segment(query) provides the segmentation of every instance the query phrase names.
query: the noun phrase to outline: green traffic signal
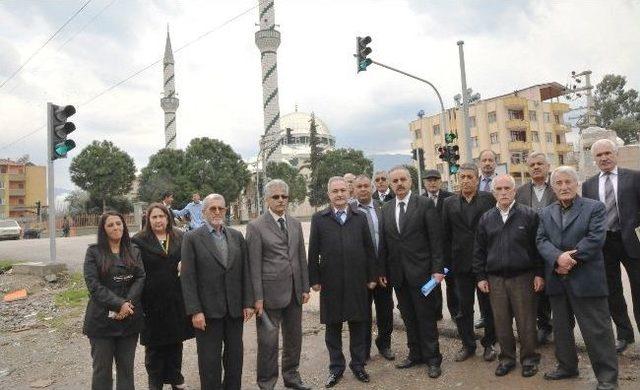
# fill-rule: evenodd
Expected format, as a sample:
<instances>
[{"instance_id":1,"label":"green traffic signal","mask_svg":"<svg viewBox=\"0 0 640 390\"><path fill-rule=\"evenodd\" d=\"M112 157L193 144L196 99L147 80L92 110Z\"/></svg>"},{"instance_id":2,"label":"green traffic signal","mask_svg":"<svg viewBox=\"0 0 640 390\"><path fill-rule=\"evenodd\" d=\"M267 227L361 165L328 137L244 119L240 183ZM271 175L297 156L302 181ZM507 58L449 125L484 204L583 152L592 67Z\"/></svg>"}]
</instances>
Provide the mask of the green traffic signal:
<instances>
[{"instance_id":1,"label":"green traffic signal","mask_svg":"<svg viewBox=\"0 0 640 390\"><path fill-rule=\"evenodd\" d=\"M64 141L64 142L56 144L54 148L55 154L57 155L56 157L60 158L65 156L68 152L76 147L76 143L72 140L68 139Z\"/></svg>"},{"instance_id":2,"label":"green traffic signal","mask_svg":"<svg viewBox=\"0 0 640 390\"><path fill-rule=\"evenodd\" d=\"M450 143L454 142L454 140L458 138L456 133L446 133L445 136L445 141L447 144Z\"/></svg>"},{"instance_id":3,"label":"green traffic signal","mask_svg":"<svg viewBox=\"0 0 640 390\"><path fill-rule=\"evenodd\" d=\"M361 71L365 71L368 66L372 64L372 60L366 57L372 52L372 48L368 47L372 40L370 36L364 37L356 37L356 50L357 70L358 74Z\"/></svg>"},{"instance_id":4,"label":"green traffic signal","mask_svg":"<svg viewBox=\"0 0 640 390\"><path fill-rule=\"evenodd\" d=\"M459 170L459 165L454 163L453 163L449 165L449 173L452 174L457 174Z\"/></svg>"}]
</instances>

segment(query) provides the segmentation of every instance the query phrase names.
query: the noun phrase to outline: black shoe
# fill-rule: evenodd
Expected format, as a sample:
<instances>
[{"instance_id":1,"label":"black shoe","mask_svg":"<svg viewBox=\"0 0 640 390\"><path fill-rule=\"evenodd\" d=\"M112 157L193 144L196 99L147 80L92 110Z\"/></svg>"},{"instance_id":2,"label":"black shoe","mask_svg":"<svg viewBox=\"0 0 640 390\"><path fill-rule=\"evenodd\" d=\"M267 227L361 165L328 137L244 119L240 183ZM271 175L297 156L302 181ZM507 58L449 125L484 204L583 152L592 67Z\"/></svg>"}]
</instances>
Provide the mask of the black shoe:
<instances>
[{"instance_id":1,"label":"black shoe","mask_svg":"<svg viewBox=\"0 0 640 390\"><path fill-rule=\"evenodd\" d=\"M421 361L415 360L409 359L411 358L406 358L394 366L398 369L404 369L412 367L421 364Z\"/></svg>"},{"instance_id":2,"label":"black shoe","mask_svg":"<svg viewBox=\"0 0 640 390\"><path fill-rule=\"evenodd\" d=\"M465 347L462 347L456 354L455 358L453 359L457 362L461 362L464 361L473 356L475 356L475 350L471 350Z\"/></svg>"},{"instance_id":3,"label":"black shoe","mask_svg":"<svg viewBox=\"0 0 640 390\"><path fill-rule=\"evenodd\" d=\"M379 354L385 358L387 360L391 361L395 360L395 353L389 348L382 348L384 349L379 349Z\"/></svg>"},{"instance_id":4,"label":"black shoe","mask_svg":"<svg viewBox=\"0 0 640 390\"><path fill-rule=\"evenodd\" d=\"M538 345L542 345L546 344L550 342L550 339L551 331L547 329L539 329L537 333L537 339Z\"/></svg>"},{"instance_id":5,"label":"black shoe","mask_svg":"<svg viewBox=\"0 0 640 390\"><path fill-rule=\"evenodd\" d=\"M495 376L499 376L499 377L507 375L507 374L515 368L515 363L511 362L507 363L500 362L497 367L495 371Z\"/></svg>"},{"instance_id":6,"label":"black shoe","mask_svg":"<svg viewBox=\"0 0 640 390\"><path fill-rule=\"evenodd\" d=\"M531 377L535 375L538 371L538 366L536 365L524 365L522 368L522 376L525 377Z\"/></svg>"},{"instance_id":7,"label":"black shoe","mask_svg":"<svg viewBox=\"0 0 640 390\"><path fill-rule=\"evenodd\" d=\"M312 387L306 385L301 381L296 383L290 382L283 383L286 388L291 388L297 390L312 390Z\"/></svg>"},{"instance_id":8,"label":"black shoe","mask_svg":"<svg viewBox=\"0 0 640 390\"><path fill-rule=\"evenodd\" d=\"M544 375L544 379L549 380L559 380L578 377L579 372L578 371L572 372L564 371L566 370L558 368L553 371L545 373Z\"/></svg>"},{"instance_id":9,"label":"black shoe","mask_svg":"<svg viewBox=\"0 0 640 390\"><path fill-rule=\"evenodd\" d=\"M475 329L480 329L485 327L485 321L482 317L475 321L474 325Z\"/></svg>"},{"instance_id":10,"label":"black shoe","mask_svg":"<svg viewBox=\"0 0 640 390\"><path fill-rule=\"evenodd\" d=\"M333 387L339 382L343 375L342 373L338 374L334 373L330 373L325 383L325 388L329 388Z\"/></svg>"},{"instance_id":11,"label":"black shoe","mask_svg":"<svg viewBox=\"0 0 640 390\"><path fill-rule=\"evenodd\" d=\"M488 362L493 361L497 358L497 353L493 346L489 346L484 348L483 359Z\"/></svg>"},{"instance_id":12,"label":"black shoe","mask_svg":"<svg viewBox=\"0 0 640 390\"><path fill-rule=\"evenodd\" d=\"M621 353L625 351L627 348L629 344L633 343L633 341L629 341L622 339L618 340L616 340L615 345L616 351L617 353Z\"/></svg>"},{"instance_id":13,"label":"black shoe","mask_svg":"<svg viewBox=\"0 0 640 390\"><path fill-rule=\"evenodd\" d=\"M429 377L434 379L439 377L441 374L442 373L441 368L439 365L429 365L427 369L427 372Z\"/></svg>"},{"instance_id":14,"label":"black shoe","mask_svg":"<svg viewBox=\"0 0 640 390\"><path fill-rule=\"evenodd\" d=\"M368 383L370 380L370 378L367 372L363 369L357 369L359 370L354 370L353 373L357 380L361 381L359 382Z\"/></svg>"}]
</instances>

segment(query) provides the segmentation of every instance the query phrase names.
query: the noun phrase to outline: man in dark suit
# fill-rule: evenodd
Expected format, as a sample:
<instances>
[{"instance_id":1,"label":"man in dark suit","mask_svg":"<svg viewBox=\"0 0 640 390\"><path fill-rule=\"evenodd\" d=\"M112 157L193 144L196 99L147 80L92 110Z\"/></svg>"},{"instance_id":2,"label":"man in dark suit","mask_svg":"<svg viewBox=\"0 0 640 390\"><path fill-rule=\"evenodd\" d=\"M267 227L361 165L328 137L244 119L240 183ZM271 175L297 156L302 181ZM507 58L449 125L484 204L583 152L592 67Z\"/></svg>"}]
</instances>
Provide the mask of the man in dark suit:
<instances>
[{"instance_id":1,"label":"man in dark suit","mask_svg":"<svg viewBox=\"0 0 640 390\"><path fill-rule=\"evenodd\" d=\"M314 291L320 291L320 322L325 325L325 341L330 357L329 375L325 384L327 388L335 386L341 378L345 369L345 360L342 350L342 329L344 321L349 323L351 361L350 367L356 378L362 382L369 382L370 378L364 367L366 359L366 328L369 323L369 292L376 284L375 252L366 217L361 212L354 212L347 203L349 196L348 182L342 177L336 176L330 179L327 186L330 205L327 209L315 213L312 218L309 241L309 279Z\"/></svg>"},{"instance_id":2,"label":"man in dark suit","mask_svg":"<svg viewBox=\"0 0 640 390\"><path fill-rule=\"evenodd\" d=\"M395 195L389 186L388 175L386 171L377 171L374 176L374 181L376 189L372 197L374 199L385 203L395 197Z\"/></svg>"},{"instance_id":3,"label":"man in dark suit","mask_svg":"<svg viewBox=\"0 0 640 390\"><path fill-rule=\"evenodd\" d=\"M224 225L226 208L224 197L218 194L210 194L203 201L205 225L185 234L182 245L181 281L187 315L192 315L192 323L196 331L196 338L201 389L206 390L231 389L240 389L243 363L243 345L242 341L243 321L249 320L253 314L254 299L246 243L241 233ZM222 369L224 364L224 381L222 381Z\"/></svg>"},{"instance_id":4,"label":"man in dark suit","mask_svg":"<svg viewBox=\"0 0 640 390\"><path fill-rule=\"evenodd\" d=\"M597 141L592 145L591 152L597 165L601 172L584 182L582 186L582 195L586 198L598 200L604 203L606 207L606 239L604 247L604 255L605 267L609 292L609 308L616 327L617 338L616 348L619 353L625 350L629 344L634 342L634 334L633 327L628 314L622 286L620 264L624 265L631 289L634 316L637 325L640 330L640 242L634 230L640 225L640 172L617 167L617 146L614 142L607 139L602 139Z\"/></svg>"},{"instance_id":5,"label":"man in dark suit","mask_svg":"<svg viewBox=\"0 0 640 390\"><path fill-rule=\"evenodd\" d=\"M462 343L462 347L454 359L459 362L464 361L475 354L476 344L474 329L474 300L476 288L476 279L472 271L472 265L474 245L476 231L480 217L487 211L495 206L495 199L489 192L477 191L478 185L478 170L476 164L466 163L461 165L458 174L460 193L447 198L444 202L442 213L444 256L445 265L453 272L459 304L460 315L456 323ZM496 340L492 314L488 294L482 292L478 292L479 303L484 304L486 309L484 321L484 335L480 342L484 348L483 357L486 361L493 361L496 357L496 352L493 346Z\"/></svg>"},{"instance_id":6,"label":"man in dark suit","mask_svg":"<svg viewBox=\"0 0 640 390\"><path fill-rule=\"evenodd\" d=\"M439 170L426 170L423 182L425 190L424 195L431 199L435 205L440 221L442 217L442 211L445 199L454 194L442 189L442 182ZM452 320L455 321L459 313L457 297L455 291L455 284L452 272L445 277L446 289L447 306ZM431 294L436 294L439 298L439 303L437 307L438 318L442 320L442 287L438 285Z\"/></svg>"},{"instance_id":7,"label":"man in dark suit","mask_svg":"<svg viewBox=\"0 0 640 390\"><path fill-rule=\"evenodd\" d=\"M378 335L375 341L376 345L381 356L388 360L395 360L395 355L391 349L391 336L393 328L393 303L392 290L390 286L384 286L378 285L369 293L369 323L367 327L366 347L367 357L369 357L371 348L372 338L372 316L371 303L374 302L376 310L376 324L378 331ZM370 179L365 175L360 175L355 179L354 186L354 193L357 201L351 205L354 210L363 213L367 219L372 241L374 244L376 257L375 262L377 266L380 252L380 239L382 224L382 203L372 199L372 184Z\"/></svg>"},{"instance_id":8,"label":"man in dark suit","mask_svg":"<svg viewBox=\"0 0 640 390\"><path fill-rule=\"evenodd\" d=\"M409 356L395 367L403 369L422 363L428 364L428 377L435 378L440 377L442 356L439 349L436 306L438 298L431 293L425 297L421 292L421 286L433 277L440 283L444 278L442 261L441 228L433 202L425 197L411 193L412 183L409 171L403 166L392 168L389 175L396 198L383 205L383 223L382 244L383 252L380 257L382 264L379 268L381 272L380 283L384 286L390 285L394 287L399 307L406 328Z\"/></svg>"},{"instance_id":9,"label":"man in dark suit","mask_svg":"<svg viewBox=\"0 0 640 390\"><path fill-rule=\"evenodd\" d=\"M516 195L516 202L530 207L539 213L543 208L556 201L556 197L548 181L548 177L550 166L544 153L540 152L533 152L528 156L527 161L528 168L531 178L531 182L521 185L518 189ZM552 332L551 313L551 308L548 296L542 291L537 294L537 324L538 330L537 339L539 344L546 344Z\"/></svg>"},{"instance_id":10,"label":"man in dark suit","mask_svg":"<svg viewBox=\"0 0 640 390\"><path fill-rule=\"evenodd\" d=\"M562 166L555 169L551 176L551 184L559 201L542 210L537 235L537 247L545 262L545 270L546 292L549 296L554 317L554 331L555 352L558 363L557 369L545 374L545 379L554 380L569 378L578 376L578 359L574 337L574 326L576 319L586 345L591 365L598 381L598 390L617 389L618 368L616 352L607 299L607 287L602 249L605 241L605 207L603 203L577 196L578 177L574 167Z\"/></svg>"},{"instance_id":11,"label":"man in dark suit","mask_svg":"<svg viewBox=\"0 0 640 390\"><path fill-rule=\"evenodd\" d=\"M255 301L258 346L257 357L257 383L260 389L273 389L278 379L278 364L279 332L282 325L283 350L282 355L282 374L285 387L301 390L311 389L303 383L298 370L302 343L302 305L309 301L309 282L304 239L301 225L299 221L287 213L289 187L284 181L277 179L269 181L265 186L265 201L268 207L267 212L248 224L246 234Z\"/></svg>"}]
</instances>

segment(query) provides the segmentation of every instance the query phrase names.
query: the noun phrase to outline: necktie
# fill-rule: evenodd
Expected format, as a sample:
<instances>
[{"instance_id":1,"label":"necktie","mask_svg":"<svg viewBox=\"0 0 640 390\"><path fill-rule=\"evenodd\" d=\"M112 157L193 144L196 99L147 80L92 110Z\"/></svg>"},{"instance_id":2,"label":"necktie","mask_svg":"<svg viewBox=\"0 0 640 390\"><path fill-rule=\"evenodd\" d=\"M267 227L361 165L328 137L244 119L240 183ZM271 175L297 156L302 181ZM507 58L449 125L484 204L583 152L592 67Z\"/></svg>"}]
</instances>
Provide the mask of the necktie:
<instances>
[{"instance_id":1,"label":"necktie","mask_svg":"<svg viewBox=\"0 0 640 390\"><path fill-rule=\"evenodd\" d=\"M492 180L491 176L483 180L485 184L484 185L483 191L490 191L490 184Z\"/></svg>"},{"instance_id":2,"label":"necktie","mask_svg":"<svg viewBox=\"0 0 640 390\"><path fill-rule=\"evenodd\" d=\"M620 229L619 218L616 199L615 197L613 185L610 177L611 171L604 174L606 175L605 184L605 195L606 217L608 230L613 231L617 231Z\"/></svg>"},{"instance_id":3,"label":"necktie","mask_svg":"<svg viewBox=\"0 0 640 390\"><path fill-rule=\"evenodd\" d=\"M278 222L280 226L281 231L288 237L288 232L286 227L284 218L280 217L278 220Z\"/></svg>"},{"instance_id":4,"label":"necktie","mask_svg":"<svg viewBox=\"0 0 640 390\"><path fill-rule=\"evenodd\" d=\"M398 231L401 232L401 227L403 224L406 216L405 213L405 202L399 202L400 211L399 212L399 222Z\"/></svg>"},{"instance_id":5,"label":"necktie","mask_svg":"<svg viewBox=\"0 0 640 390\"><path fill-rule=\"evenodd\" d=\"M437 202L438 198L436 195L432 194L431 193L430 197L433 201L435 206L436 204L437 206Z\"/></svg>"},{"instance_id":6,"label":"necktie","mask_svg":"<svg viewBox=\"0 0 640 390\"><path fill-rule=\"evenodd\" d=\"M377 248L378 244L376 239L376 235L375 228L373 220L371 213L370 207L365 205L359 204L359 208L364 210L366 212L366 216L372 240L377 250Z\"/></svg>"},{"instance_id":7,"label":"necktie","mask_svg":"<svg viewBox=\"0 0 640 390\"><path fill-rule=\"evenodd\" d=\"M346 211L340 210L336 212L336 218L340 225L343 225L344 223L342 216L346 213L344 212Z\"/></svg>"}]
</instances>

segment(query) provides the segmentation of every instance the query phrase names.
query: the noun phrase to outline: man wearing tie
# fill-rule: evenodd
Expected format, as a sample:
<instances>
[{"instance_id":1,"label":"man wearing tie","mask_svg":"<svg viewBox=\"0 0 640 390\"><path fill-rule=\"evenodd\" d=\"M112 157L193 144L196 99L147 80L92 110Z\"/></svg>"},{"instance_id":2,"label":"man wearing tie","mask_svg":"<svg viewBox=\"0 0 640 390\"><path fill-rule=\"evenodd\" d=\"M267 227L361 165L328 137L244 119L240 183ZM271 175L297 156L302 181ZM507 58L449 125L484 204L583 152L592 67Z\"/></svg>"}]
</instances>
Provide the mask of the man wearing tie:
<instances>
[{"instance_id":1,"label":"man wearing tie","mask_svg":"<svg viewBox=\"0 0 640 390\"><path fill-rule=\"evenodd\" d=\"M495 171L497 166L497 155L493 150L487 149L480 152L479 156L481 172L479 183L479 191L491 192L490 184L493 179L497 175Z\"/></svg>"},{"instance_id":2,"label":"man wearing tie","mask_svg":"<svg viewBox=\"0 0 640 390\"><path fill-rule=\"evenodd\" d=\"M410 174L407 168L400 166L392 169L389 174L396 198L383 205L382 261L380 282L383 287L389 284L394 287L398 301L398 305L405 325L407 335L408 357L396 365L400 370L424 363L428 366L427 373L430 378L440 377L442 356L439 349L436 306L438 298L433 294L423 296L420 287L432 278L440 282L444 279L441 240L441 227L433 202L424 197L411 193L412 184Z\"/></svg>"},{"instance_id":3,"label":"man wearing tie","mask_svg":"<svg viewBox=\"0 0 640 390\"><path fill-rule=\"evenodd\" d=\"M395 195L389 186L388 180L388 176L386 171L377 171L374 176L374 181L376 190L373 195L373 199L378 200L384 203L394 198Z\"/></svg>"},{"instance_id":4,"label":"man wearing tie","mask_svg":"<svg viewBox=\"0 0 640 390\"><path fill-rule=\"evenodd\" d=\"M395 360L395 355L391 349L391 336L393 328L393 300L391 286L385 286L377 285L369 295L369 322L367 328L366 348L367 356L369 358L371 348L372 336L372 315L371 306L372 300L375 304L376 312L376 323L378 331L378 335L375 341L376 345L381 356L388 360ZM375 250L376 258L376 264L379 264L378 260L380 252L380 239L382 219L382 203L372 199L372 189L371 180L365 175L361 175L355 178L354 186L357 202L351 205L354 210L361 212L366 216Z\"/></svg>"},{"instance_id":5,"label":"man wearing tie","mask_svg":"<svg viewBox=\"0 0 640 390\"><path fill-rule=\"evenodd\" d=\"M445 190L441 189L442 183L440 172L437 170L427 170L425 173L424 185L425 189L425 195L433 201L436 207L439 219L441 219L444 200L454 194ZM450 274L445 278L446 288L447 306L452 320L455 321L459 313L457 297L455 291L455 282L452 274ZM439 284L433 292L439 297L439 303L437 308L438 318L442 320L442 292L441 287Z\"/></svg>"},{"instance_id":6,"label":"man wearing tie","mask_svg":"<svg viewBox=\"0 0 640 390\"><path fill-rule=\"evenodd\" d=\"M342 177L336 176L329 179L327 187L330 204L328 208L314 214L311 222L309 242L309 278L313 290L320 293L320 322L325 325L325 341L330 357L329 375L324 386L328 388L335 386L342 377L345 369L345 360L342 350L342 328L344 322L348 322L351 359L349 366L357 379L362 382L369 382L370 378L365 370L366 350L365 342L369 316L369 291L375 287L376 281L375 251L366 217L362 213L352 211L347 202L349 195L348 182Z\"/></svg>"},{"instance_id":7,"label":"man wearing tie","mask_svg":"<svg viewBox=\"0 0 640 390\"><path fill-rule=\"evenodd\" d=\"M302 343L302 305L309 301L309 282L303 231L299 221L287 213L289 187L283 180L275 179L265 185L265 201L269 209L259 217L248 224L246 234L255 302L258 345L257 358L257 383L260 389L274 389L278 376L278 352L280 327L282 327L283 348L282 355L282 375L285 387L301 390L311 389L303 383L298 370Z\"/></svg>"},{"instance_id":8,"label":"man wearing tie","mask_svg":"<svg viewBox=\"0 0 640 390\"><path fill-rule=\"evenodd\" d=\"M592 146L591 152L596 163L601 172L584 182L582 186L583 197L601 201L606 205L606 239L603 251L609 294L609 307L612 318L616 326L617 339L616 344L617 353L623 352L629 344L634 342L634 334L633 327L628 314L621 279L621 262L627 272L631 291L635 321L640 330L640 242L634 230L640 225L640 172L617 167L617 146L613 141L606 139L597 140Z\"/></svg>"}]
</instances>

